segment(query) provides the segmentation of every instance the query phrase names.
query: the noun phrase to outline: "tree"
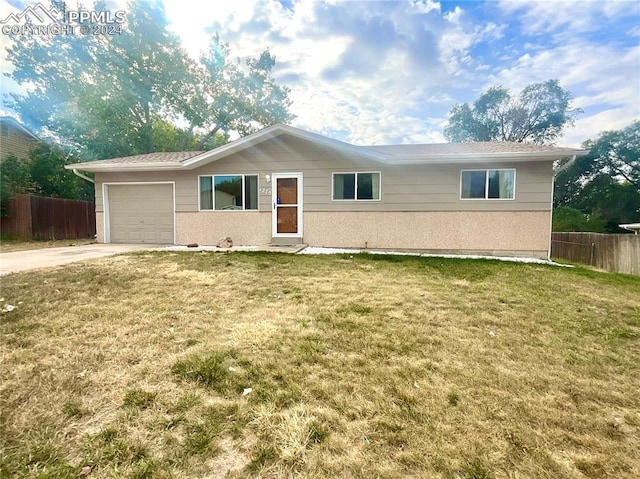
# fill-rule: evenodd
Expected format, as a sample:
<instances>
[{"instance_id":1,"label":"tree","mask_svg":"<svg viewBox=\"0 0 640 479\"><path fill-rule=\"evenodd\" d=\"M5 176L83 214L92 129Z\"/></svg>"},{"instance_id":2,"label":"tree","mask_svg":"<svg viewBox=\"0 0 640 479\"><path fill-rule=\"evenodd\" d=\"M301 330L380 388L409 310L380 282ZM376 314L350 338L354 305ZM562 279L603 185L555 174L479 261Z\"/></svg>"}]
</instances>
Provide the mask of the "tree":
<instances>
[{"instance_id":1,"label":"tree","mask_svg":"<svg viewBox=\"0 0 640 479\"><path fill-rule=\"evenodd\" d=\"M604 231L622 233L617 224L636 222L640 219L640 122L636 121L622 130L602 132L597 139L586 141L582 146L590 150L589 155L578 159L571 165L556 176L554 195L554 205L574 208L587 215L599 214L604 220Z\"/></svg>"},{"instance_id":2,"label":"tree","mask_svg":"<svg viewBox=\"0 0 640 479\"><path fill-rule=\"evenodd\" d=\"M30 152L30 175L33 182L32 193L42 196L86 200L92 200L94 196L94 188L92 183L80 178L71 171L64 168L65 165L80 162L72 153L66 153L58 146L42 143L38 143Z\"/></svg>"},{"instance_id":3,"label":"tree","mask_svg":"<svg viewBox=\"0 0 640 479\"><path fill-rule=\"evenodd\" d=\"M88 158L105 158L176 149L175 135L181 135L179 146L201 148L228 138L230 131L245 133L274 123L290 121L288 89L276 84L272 77L275 59L266 52L243 63L230 57L228 48L215 36L208 50L199 61L193 60L181 46L178 38L169 31L162 4L157 1L133 2L129 4L126 27L121 35L63 35L41 36L35 35L13 36L14 45L8 48L8 58L14 68L11 77L21 84L29 85L29 93L23 96L14 95L12 106L31 127L47 131L78 149ZM168 124L185 126L175 128L168 144L162 143L167 136L153 131L155 127L166 128ZM107 10L103 2L96 2L94 10ZM60 10L64 10L64 3L58 0L51 2Z\"/></svg>"},{"instance_id":4,"label":"tree","mask_svg":"<svg viewBox=\"0 0 640 479\"><path fill-rule=\"evenodd\" d=\"M7 206L9 199L17 193L26 193L30 190L32 183L29 163L19 159L15 155L10 155L0 162L0 214L4 217L7 213Z\"/></svg>"},{"instance_id":5,"label":"tree","mask_svg":"<svg viewBox=\"0 0 640 479\"><path fill-rule=\"evenodd\" d=\"M604 131L597 140L588 140L583 146L590 151L597 169L618 179L630 183L640 190L640 121L635 121L624 129L615 131Z\"/></svg>"},{"instance_id":6,"label":"tree","mask_svg":"<svg viewBox=\"0 0 640 479\"><path fill-rule=\"evenodd\" d=\"M601 216L597 212L589 215L584 213L577 209L566 206L560 206L553 210L553 223L552 227L553 231L562 232L605 232L604 222Z\"/></svg>"},{"instance_id":7,"label":"tree","mask_svg":"<svg viewBox=\"0 0 640 479\"><path fill-rule=\"evenodd\" d=\"M485 92L471 105L467 103L455 105L449 113L449 121L444 130L444 134L449 142L496 141L508 141L541 144L552 144L567 126L573 125L573 119L581 110L570 108L571 94L559 86L558 80L549 80L545 82L530 84L518 95L514 97L508 89L500 86L491 88Z\"/></svg>"}]
</instances>

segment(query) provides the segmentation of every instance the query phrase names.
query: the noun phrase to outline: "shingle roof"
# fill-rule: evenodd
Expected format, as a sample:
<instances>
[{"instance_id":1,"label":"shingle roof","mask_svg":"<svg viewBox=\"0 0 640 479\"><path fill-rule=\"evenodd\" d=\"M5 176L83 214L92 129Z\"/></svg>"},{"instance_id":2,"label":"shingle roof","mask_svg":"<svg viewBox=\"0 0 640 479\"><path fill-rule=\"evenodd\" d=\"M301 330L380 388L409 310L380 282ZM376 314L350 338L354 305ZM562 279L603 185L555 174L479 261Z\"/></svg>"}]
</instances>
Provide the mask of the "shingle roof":
<instances>
[{"instance_id":1,"label":"shingle roof","mask_svg":"<svg viewBox=\"0 0 640 479\"><path fill-rule=\"evenodd\" d=\"M141 164L164 163L174 163L178 164L182 161L196 156L204 152L202 151L185 151L181 152L157 152L124 157L114 158L106 160L99 160L90 162L93 165L107 165L130 164Z\"/></svg>"},{"instance_id":2,"label":"shingle roof","mask_svg":"<svg viewBox=\"0 0 640 479\"><path fill-rule=\"evenodd\" d=\"M574 149L544 145L510 142L470 142L466 143L445 143L423 144L378 145L372 145L364 147L375 151L390 155L449 155L472 154L511 153L559 152L566 150L567 152L574 151Z\"/></svg>"}]
</instances>

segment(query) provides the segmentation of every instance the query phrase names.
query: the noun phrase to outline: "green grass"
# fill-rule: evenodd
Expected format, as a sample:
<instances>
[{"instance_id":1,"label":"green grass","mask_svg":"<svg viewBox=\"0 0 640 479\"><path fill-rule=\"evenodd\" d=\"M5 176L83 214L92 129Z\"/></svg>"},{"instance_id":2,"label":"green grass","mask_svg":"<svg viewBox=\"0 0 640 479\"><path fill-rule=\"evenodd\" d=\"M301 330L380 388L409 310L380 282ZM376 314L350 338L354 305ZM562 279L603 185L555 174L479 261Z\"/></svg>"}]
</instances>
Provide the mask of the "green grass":
<instances>
[{"instance_id":1,"label":"green grass","mask_svg":"<svg viewBox=\"0 0 640 479\"><path fill-rule=\"evenodd\" d=\"M234 254L143 252L91 262L3 277L1 298L20 307L2 315L0 391L2 464L0 477L78 478L83 467L91 467L90 478L291 477L416 477L462 479L513 478L640 478L640 403L640 279L588 270L489 261L371 255L303 256L256 252Z\"/></svg>"}]
</instances>

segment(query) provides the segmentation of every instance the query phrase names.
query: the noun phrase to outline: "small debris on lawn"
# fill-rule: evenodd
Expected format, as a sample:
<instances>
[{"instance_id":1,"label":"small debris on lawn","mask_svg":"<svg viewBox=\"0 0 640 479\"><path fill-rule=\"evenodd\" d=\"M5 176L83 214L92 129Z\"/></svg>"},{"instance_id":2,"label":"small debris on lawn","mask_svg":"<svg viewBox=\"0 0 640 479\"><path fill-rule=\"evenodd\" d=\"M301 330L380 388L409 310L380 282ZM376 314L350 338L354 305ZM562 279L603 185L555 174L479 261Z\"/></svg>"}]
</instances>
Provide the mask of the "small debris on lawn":
<instances>
[{"instance_id":1,"label":"small debris on lawn","mask_svg":"<svg viewBox=\"0 0 640 479\"><path fill-rule=\"evenodd\" d=\"M87 476L92 472L92 468L89 466L84 466L81 471L80 474L82 476Z\"/></svg>"},{"instance_id":2,"label":"small debris on lawn","mask_svg":"<svg viewBox=\"0 0 640 479\"><path fill-rule=\"evenodd\" d=\"M228 371L233 372L237 371L235 370L237 369L231 366L229 366L228 369Z\"/></svg>"},{"instance_id":3,"label":"small debris on lawn","mask_svg":"<svg viewBox=\"0 0 640 479\"><path fill-rule=\"evenodd\" d=\"M418 389L420 388L420 387L417 382L414 382L414 387Z\"/></svg>"},{"instance_id":4,"label":"small debris on lawn","mask_svg":"<svg viewBox=\"0 0 640 479\"><path fill-rule=\"evenodd\" d=\"M493 331L489 331L489 335L492 337L495 337L496 335L497 334Z\"/></svg>"},{"instance_id":5,"label":"small debris on lawn","mask_svg":"<svg viewBox=\"0 0 640 479\"><path fill-rule=\"evenodd\" d=\"M0 302L4 302L5 300L5 299L3 296L1 299L0 297Z\"/></svg>"},{"instance_id":6,"label":"small debris on lawn","mask_svg":"<svg viewBox=\"0 0 640 479\"><path fill-rule=\"evenodd\" d=\"M2 313L10 312L16 309L16 306L10 304L6 304L2 309Z\"/></svg>"},{"instance_id":7,"label":"small debris on lawn","mask_svg":"<svg viewBox=\"0 0 640 479\"><path fill-rule=\"evenodd\" d=\"M251 393L252 392L252 388L245 388L243 391L242 396L245 396Z\"/></svg>"}]
</instances>

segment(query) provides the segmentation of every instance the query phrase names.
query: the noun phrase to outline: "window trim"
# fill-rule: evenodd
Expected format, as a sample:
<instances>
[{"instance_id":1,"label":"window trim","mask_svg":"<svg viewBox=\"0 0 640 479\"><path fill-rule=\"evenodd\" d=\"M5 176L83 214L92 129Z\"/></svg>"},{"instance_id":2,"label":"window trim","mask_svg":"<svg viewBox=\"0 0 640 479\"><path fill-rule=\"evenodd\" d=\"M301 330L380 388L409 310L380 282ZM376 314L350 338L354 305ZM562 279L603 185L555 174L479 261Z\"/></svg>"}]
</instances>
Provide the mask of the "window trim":
<instances>
[{"instance_id":1,"label":"window trim","mask_svg":"<svg viewBox=\"0 0 640 479\"><path fill-rule=\"evenodd\" d=\"M478 168L472 169L461 169L459 179L459 195L460 201L514 201L516 198L516 174L517 176L516 168ZM489 188L489 171L513 171L513 196L510 198L488 198ZM462 193L463 182L462 177L464 172L474 172L477 171L485 172L485 198L463 198Z\"/></svg>"},{"instance_id":2,"label":"window trim","mask_svg":"<svg viewBox=\"0 0 640 479\"><path fill-rule=\"evenodd\" d=\"M338 171L336 172L332 172L331 183L331 201L340 202L374 202L382 200L382 175L381 171ZM379 174L379 183L378 188L379 194L379 198L375 199L358 199L357 191L358 187L357 176L359 174ZM349 174L355 175L354 180L355 180L354 199L335 199L335 193L334 188L335 184L334 179L336 174L344 175Z\"/></svg>"},{"instance_id":3,"label":"window trim","mask_svg":"<svg viewBox=\"0 0 640 479\"><path fill-rule=\"evenodd\" d=\"M259 187L260 178L260 174L241 174L230 173L228 174L220 174L198 175L197 182L198 212L253 212L260 211L260 185ZM242 209L230 209L224 210L215 208L215 176L240 176L242 179L242 193L243 204ZM257 178L256 184L257 190L257 209L246 209L244 204L246 199L246 185L245 178L248 176ZM208 177L212 179L212 195L213 209L203 209L201 203L201 194L200 187L202 177Z\"/></svg>"}]
</instances>

